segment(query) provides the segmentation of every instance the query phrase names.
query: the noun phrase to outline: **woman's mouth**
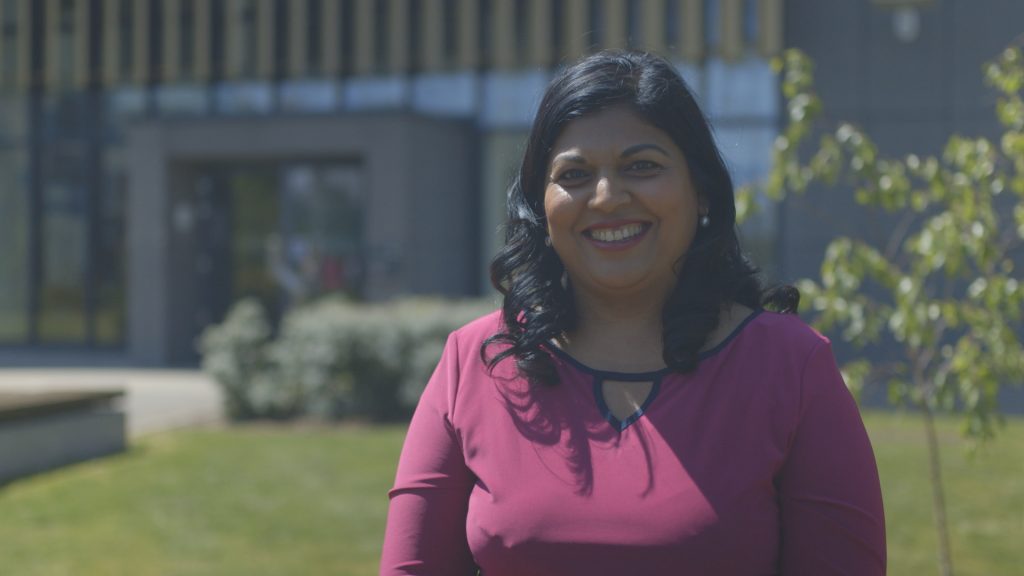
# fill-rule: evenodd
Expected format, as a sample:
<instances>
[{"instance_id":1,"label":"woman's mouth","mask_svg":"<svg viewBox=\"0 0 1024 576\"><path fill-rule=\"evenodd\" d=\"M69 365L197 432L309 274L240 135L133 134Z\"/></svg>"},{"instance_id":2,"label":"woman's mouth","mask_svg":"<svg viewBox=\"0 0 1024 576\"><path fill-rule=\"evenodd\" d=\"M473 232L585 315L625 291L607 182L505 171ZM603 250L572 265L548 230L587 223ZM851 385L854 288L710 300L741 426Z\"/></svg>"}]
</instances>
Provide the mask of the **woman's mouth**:
<instances>
[{"instance_id":1,"label":"woman's mouth","mask_svg":"<svg viewBox=\"0 0 1024 576\"><path fill-rule=\"evenodd\" d=\"M603 249L622 249L630 247L637 243L644 237L651 226L649 223L636 222L624 223L626 224L608 226L604 225L591 227L583 231L583 235L594 245Z\"/></svg>"}]
</instances>

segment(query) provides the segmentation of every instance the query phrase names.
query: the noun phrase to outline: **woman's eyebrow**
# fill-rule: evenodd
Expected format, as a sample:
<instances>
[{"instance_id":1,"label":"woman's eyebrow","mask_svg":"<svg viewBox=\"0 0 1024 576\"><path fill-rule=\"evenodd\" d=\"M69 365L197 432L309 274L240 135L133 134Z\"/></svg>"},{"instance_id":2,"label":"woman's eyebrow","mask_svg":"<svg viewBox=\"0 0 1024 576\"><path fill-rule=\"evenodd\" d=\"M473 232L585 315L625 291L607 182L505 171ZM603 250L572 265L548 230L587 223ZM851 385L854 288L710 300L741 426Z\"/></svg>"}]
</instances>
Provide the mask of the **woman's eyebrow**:
<instances>
[{"instance_id":1,"label":"woman's eyebrow","mask_svg":"<svg viewBox=\"0 0 1024 576\"><path fill-rule=\"evenodd\" d=\"M552 158L551 163L553 165L557 162L567 162L579 164L582 164L586 162L582 155L571 151L559 154Z\"/></svg>"},{"instance_id":2,"label":"woman's eyebrow","mask_svg":"<svg viewBox=\"0 0 1024 576\"><path fill-rule=\"evenodd\" d=\"M623 158L648 149L656 151L667 157L671 155L663 148L655 144L649 143L644 143L627 147L619 156Z\"/></svg>"}]
</instances>

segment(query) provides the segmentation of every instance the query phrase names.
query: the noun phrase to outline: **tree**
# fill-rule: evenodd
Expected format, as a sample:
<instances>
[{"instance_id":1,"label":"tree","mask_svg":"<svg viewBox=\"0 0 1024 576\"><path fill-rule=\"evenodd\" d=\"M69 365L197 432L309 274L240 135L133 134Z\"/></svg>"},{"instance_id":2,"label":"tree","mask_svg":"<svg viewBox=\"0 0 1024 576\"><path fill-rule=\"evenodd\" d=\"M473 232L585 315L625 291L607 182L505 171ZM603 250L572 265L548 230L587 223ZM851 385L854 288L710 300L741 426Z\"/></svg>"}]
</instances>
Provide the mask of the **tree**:
<instances>
[{"instance_id":1,"label":"tree","mask_svg":"<svg viewBox=\"0 0 1024 576\"><path fill-rule=\"evenodd\" d=\"M897 357L876 361L861 359L843 366L844 375L855 394L865 385L886 384L892 403L918 410L923 415L929 456L934 518L939 540L939 566L944 576L953 574L940 469L940 454L932 417L939 411L962 413L964 435L976 443L992 437L1001 421L997 401L1000 385L1024 381L1024 352L1020 340L1024 291L1016 271L1024 238L1024 70L1020 46L1011 46L984 69L986 80L998 92L997 116L1003 131L998 144L984 138L951 137L940 157L912 155L901 158L883 158L869 137L850 123L841 123L812 146L810 138L823 107L813 88L812 64L800 51L790 50L777 62L789 119L773 150L773 167L763 189L768 197L778 201L790 194L803 194L812 183L851 188L857 203L894 223L888 236L881 244L862 238L838 237L828 245L818 278L798 282L805 301L816 314L816 326L859 346L883 342L899 350ZM740 192L738 205L741 218L756 210L750 189Z\"/></svg>"}]
</instances>

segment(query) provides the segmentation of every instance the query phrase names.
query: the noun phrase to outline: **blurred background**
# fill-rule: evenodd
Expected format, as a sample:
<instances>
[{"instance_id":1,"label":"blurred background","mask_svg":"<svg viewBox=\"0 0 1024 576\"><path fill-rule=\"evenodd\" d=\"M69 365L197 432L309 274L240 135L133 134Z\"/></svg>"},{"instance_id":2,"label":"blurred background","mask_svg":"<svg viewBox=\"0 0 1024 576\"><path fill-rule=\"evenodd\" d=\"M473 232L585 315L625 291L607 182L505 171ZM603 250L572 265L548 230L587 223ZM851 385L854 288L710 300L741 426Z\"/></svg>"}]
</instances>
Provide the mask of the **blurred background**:
<instances>
[{"instance_id":1,"label":"blurred background","mask_svg":"<svg viewBox=\"0 0 1024 576\"><path fill-rule=\"evenodd\" d=\"M994 96L981 69L1024 31L1024 1L1001 0L0 0L0 384L14 390L27 381L53 386L127 385L128 408L158 419L163 405L199 406L202 421L216 420L225 401L229 416L254 417L311 413L394 417L413 404L424 373L436 359L437 347L410 355L417 366L396 368L384 412L374 412L375 391L360 397L358 381L322 374L298 387L334 387L329 404L310 411L269 391L252 405L230 405L228 380L251 375L197 368L227 345L208 329L223 324L237 302L254 303L255 316L238 320L253 347L279 334L283 317L330 296L350 307L430 296L470 301L454 312L440 304L419 304L424 320L407 331L413 340L436 342L453 322L495 305L486 267L502 240L505 195L542 90L558 66L601 48L647 48L671 59L700 98L737 185L756 184L768 175L788 113L772 61L794 47L811 57L826 121L849 120L871 135L882 155L939 154L952 134L999 138ZM817 275L828 242L841 233L882 241L892 223L874 218L847 194L791 196L778 203L757 194L760 210L742 225L743 242L770 277L787 282ZM370 493L386 492L402 431L387 427L378 480ZM46 497L21 484L27 503L0 501L10 517L28 521ZM373 573L375 527L366 545L344 554L365 559L348 574ZM331 573L324 563L259 572L256 561L240 573ZM152 559L138 573L234 573L227 568L170 571ZM304 342L345 342L308 324ZM83 559L100 574L130 573L124 567ZM200 544L185 543L181 557L215 556ZM365 444L369 440L342 434L310 442ZM358 522L379 526L384 504L377 503ZM66 568L33 568L30 561L22 573L85 573ZM1012 506L1014 535L1024 530L1024 509ZM377 339L372 346L400 356L408 350ZM313 314L346 322L349 308ZM179 436L159 436L151 451L179 442ZM378 321L380 334L396 330L376 307ZM1011 474L1024 473L1020 458L1009 463ZM352 468L339 462L324 478ZM1019 409L1020 399L1008 396L1006 407Z\"/></svg>"},{"instance_id":2,"label":"blurred background","mask_svg":"<svg viewBox=\"0 0 1024 576\"><path fill-rule=\"evenodd\" d=\"M342 292L358 299L381 300L409 294L478 295L490 291L485 267L500 241L504 194L541 91L557 65L598 48L646 48L671 57L702 100L738 184L764 177L783 118L778 81L768 63L785 47L800 47L817 64L817 86L830 116L858 122L887 154L936 152L952 132L995 133L994 98L983 86L980 67L1019 34L1024 7L1014 0L971 2L944 0L633 0L379 0L0 0L0 361L49 365L67 360L153 366L197 365L196 338L208 324L221 321L232 301L257 296L276 318L292 303L326 292ZM840 231L807 215L795 201L766 210L744 227L746 243L774 278L793 279L814 273L827 240ZM846 223L853 229L864 225L852 213Z\"/></svg>"}]
</instances>

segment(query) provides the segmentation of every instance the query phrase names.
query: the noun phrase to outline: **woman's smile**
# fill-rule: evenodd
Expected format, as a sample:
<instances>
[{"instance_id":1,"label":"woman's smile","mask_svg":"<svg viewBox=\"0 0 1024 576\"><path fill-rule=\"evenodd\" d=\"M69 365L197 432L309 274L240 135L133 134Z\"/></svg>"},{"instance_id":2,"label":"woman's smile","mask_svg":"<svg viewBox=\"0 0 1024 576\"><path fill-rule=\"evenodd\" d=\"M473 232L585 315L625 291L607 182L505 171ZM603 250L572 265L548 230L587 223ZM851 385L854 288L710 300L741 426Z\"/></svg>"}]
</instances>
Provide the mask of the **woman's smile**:
<instances>
[{"instance_id":1,"label":"woman's smile","mask_svg":"<svg viewBox=\"0 0 1024 576\"><path fill-rule=\"evenodd\" d=\"M600 223L590 226L583 231L583 235L588 238L595 247L601 250L619 251L628 249L638 244L644 239L651 227L650 223L635 221L616 221Z\"/></svg>"}]
</instances>

